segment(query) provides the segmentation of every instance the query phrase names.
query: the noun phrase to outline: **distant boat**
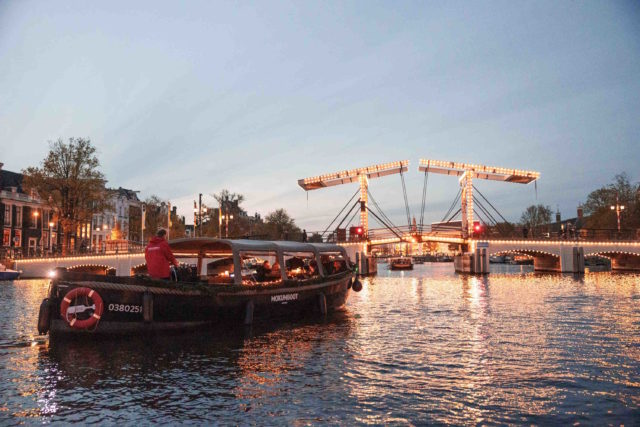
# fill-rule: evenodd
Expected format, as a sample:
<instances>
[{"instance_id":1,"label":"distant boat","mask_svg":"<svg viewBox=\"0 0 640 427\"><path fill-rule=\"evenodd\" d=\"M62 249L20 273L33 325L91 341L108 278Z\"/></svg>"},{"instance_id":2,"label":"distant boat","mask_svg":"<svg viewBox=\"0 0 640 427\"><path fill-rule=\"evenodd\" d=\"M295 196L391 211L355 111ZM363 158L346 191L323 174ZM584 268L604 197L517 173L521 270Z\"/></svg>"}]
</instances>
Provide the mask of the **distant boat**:
<instances>
[{"instance_id":1,"label":"distant boat","mask_svg":"<svg viewBox=\"0 0 640 427\"><path fill-rule=\"evenodd\" d=\"M409 257L395 257L397 258L392 258L390 261L390 269L393 270L409 270L413 269L413 262L411 258Z\"/></svg>"},{"instance_id":2,"label":"distant boat","mask_svg":"<svg viewBox=\"0 0 640 427\"><path fill-rule=\"evenodd\" d=\"M20 276L21 272L22 271L11 270L13 269L8 269L2 264L0 264L0 281L10 281L16 279Z\"/></svg>"}]
</instances>

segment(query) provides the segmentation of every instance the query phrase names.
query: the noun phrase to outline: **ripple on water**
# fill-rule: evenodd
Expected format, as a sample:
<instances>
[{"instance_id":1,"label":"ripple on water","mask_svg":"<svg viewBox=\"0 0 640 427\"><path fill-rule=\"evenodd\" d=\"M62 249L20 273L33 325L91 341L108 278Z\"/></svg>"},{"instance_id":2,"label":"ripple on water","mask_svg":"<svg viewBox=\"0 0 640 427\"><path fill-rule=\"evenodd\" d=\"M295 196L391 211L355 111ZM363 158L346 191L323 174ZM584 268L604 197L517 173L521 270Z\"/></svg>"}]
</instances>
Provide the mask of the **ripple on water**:
<instances>
[{"instance_id":1,"label":"ripple on water","mask_svg":"<svg viewBox=\"0 0 640 427\"><path fill-rule=\"evenodd\" d=\"M53 343L34 334L39 302L46 295L47 281L18 281L0 285L0 424L43 422L119 424L151 423L292 424L423 424L427 423L488 424L520 423L533 424L614 423L632 424L640 418L640 276L590 272L581 278L563 275L544 275L518 270L517 274L501 273L482 278L455 275L450 264L424 264L401 274L389 271L381 264L379 277L365 280L363 292L351 295L346 310L323 320L311 319L269 326L257 324L249 334L239 330L144 339L108 340L97 343L69 342Z\"/></svg>"}]
</instances>

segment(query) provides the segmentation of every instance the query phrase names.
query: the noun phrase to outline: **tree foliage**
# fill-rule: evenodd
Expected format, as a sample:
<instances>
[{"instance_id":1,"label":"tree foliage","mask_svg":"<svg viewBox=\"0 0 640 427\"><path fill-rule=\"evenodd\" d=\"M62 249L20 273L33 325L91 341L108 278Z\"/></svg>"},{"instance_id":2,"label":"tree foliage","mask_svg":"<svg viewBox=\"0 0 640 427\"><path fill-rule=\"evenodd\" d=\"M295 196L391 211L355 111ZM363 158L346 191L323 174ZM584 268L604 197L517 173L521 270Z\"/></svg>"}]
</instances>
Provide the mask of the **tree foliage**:
<instances>
[{"instance_id":1,"label":"tree foliage","mask_svg":"<svg viewBox=\"0 0 640 427\"><path fill-rule=\"evenodd\" d=\"M263 224L261 224L261 231L268 239L273 240L288 239L292 240L297 238L300 233L300 229L296 225L293 219L288 214L285 209L277 209L266 216Z\"/></svg>"},{"instance_id":2,"label":"tree foliage","mask_svg":"<svg viewBox=\"0 0 640 427\"><path fill-rule=\"evenodd\" d=\"M615 212L610 208L618 203L625 206L624 210L621 214L621 222L622 228L635 228L640 227L640 184L631 184L627 173L622 173L615 176L614 182L591 192L583 206L584 212L588 217L585 224L589 228L612 229L617 228L617 217Z\"/></svg>"},{"instance_id":3,"label":"tree foliage","mask_svg":"<svg viewBox=\"0 0 640 427\"><path fill-rule=\"evenodd\" d=\"M95 148L88 139L78 138L70 138L67 144L61 138L54 142L50 142L50 149L47 155L38 167L29 167L23 171L24 176L23 187L28 191L33 191L55 211L63 232L63 254L68 252L70 244L70 237L79 224L90 222L94 213L99 213L110 207L103 174L99 169L100 165Z\"/></svg>"},{"instance_id":4,"label":"tree foliage","mask_svg":"<svg viewBox=\"0 0 640 427\"><path fill-rule=\"evenodd\" d=\"M529 206L522 214L520 220L523 226L527 227L532 233L534 235L539 231L542 225L547 224L551 222L552 212L551 208L541 204Z\"/></svg>"}]
</instances>

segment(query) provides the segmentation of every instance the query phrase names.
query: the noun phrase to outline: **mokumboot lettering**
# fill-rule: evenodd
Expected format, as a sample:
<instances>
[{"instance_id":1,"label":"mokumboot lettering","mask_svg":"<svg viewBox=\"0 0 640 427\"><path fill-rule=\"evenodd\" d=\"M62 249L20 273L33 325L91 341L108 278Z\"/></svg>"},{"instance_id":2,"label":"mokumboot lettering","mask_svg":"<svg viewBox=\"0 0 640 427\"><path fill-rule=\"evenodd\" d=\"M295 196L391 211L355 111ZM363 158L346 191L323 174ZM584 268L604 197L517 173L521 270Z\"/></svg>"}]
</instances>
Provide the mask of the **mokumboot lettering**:
<instances>
[{"instance_id":1,"label":"mokumboot lettering","mask_svg":"<svg viewBox=\"0 0 640 427\"><path fill-rule=\"evenodd\" d=\"M284 302L293 301L298 299L298 295L299 294L295 293L294 294L290 294L274 295L271 297L271 302Z\"/></svg>"}]
</instances>

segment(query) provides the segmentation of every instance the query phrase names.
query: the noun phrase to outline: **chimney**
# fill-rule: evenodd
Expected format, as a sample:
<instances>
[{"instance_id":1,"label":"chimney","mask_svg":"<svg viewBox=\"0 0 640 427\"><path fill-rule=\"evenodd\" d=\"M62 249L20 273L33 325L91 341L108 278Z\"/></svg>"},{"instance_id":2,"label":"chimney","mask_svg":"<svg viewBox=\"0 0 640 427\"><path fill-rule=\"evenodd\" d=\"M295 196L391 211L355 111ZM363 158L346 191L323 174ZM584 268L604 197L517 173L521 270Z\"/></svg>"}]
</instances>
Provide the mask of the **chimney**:
<instances>
[{"instance_id":1,"label":"chimney","mask_svg":"<svg viewBox=\"0 0 640 427\"><path fill-rule=\"evenodd\" d=\"M577 209L577 215L578 219L582 219L583 217L583 207L581 206L580 205Z\"/></svg>"},{"instance_id":2,"label":"chimney","mask_svg":"<svg viewBox=\"0 0 640 427\"><path fill-rule=\"evenodd\" d=\"M0 169L1 171L4 164L1 162L0 163Z\"/></svg>"},{"instance_id":3,"label":"chimney","mask_svg":"<svg viewBox=\"0 0 640 427\"><path fill-rule=\"evenodd\" d=\"M559 206L557 206L556 215L556 223L560 223L561 221L561 215L559 210Z\"/></svg>"}]
</instances>

